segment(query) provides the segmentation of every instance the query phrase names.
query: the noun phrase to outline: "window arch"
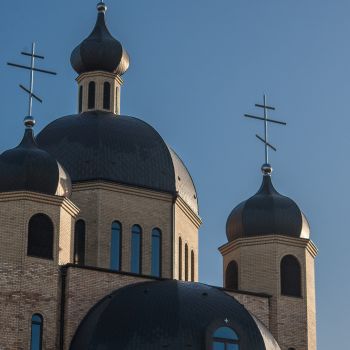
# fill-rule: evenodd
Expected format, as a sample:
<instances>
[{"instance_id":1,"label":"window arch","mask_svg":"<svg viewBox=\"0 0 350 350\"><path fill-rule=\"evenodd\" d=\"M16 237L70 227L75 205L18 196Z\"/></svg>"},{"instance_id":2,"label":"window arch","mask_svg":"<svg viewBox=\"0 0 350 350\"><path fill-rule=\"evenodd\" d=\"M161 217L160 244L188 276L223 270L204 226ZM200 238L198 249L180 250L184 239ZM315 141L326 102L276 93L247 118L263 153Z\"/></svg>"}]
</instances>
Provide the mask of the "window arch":
<instances>
[{"instance_id":1,"label":"window arch","mask_svg":"<svg viewBox=\"0 0 350 350\"><path fill-rule=\"evenodd\" d=\"M82 84L79 88L79 113L83 112L82 111L83 94L83 87Z\"/></svg>"},{"instance_id":2,"label":"window arch","mask_svg":"<svg viewBox=\"0 0 350 350\"><path fill-rule=\"evenodd\" d=\"M179 280L182 280L183 261L182 254L183 254L182 251L182 239L183 238L179 237L179 266L178 265L179 269Z\"/></svg>"},{"instance_id":3,"label":"window arch","mask_svg":"<svg viewBox=\"0 0 350 350\"><path fill-rule=\"evenodd\" d=\"M32 316L31 323L31 337L30 350L42 350L42 345L43 325L43 317L39 314L35 314Z\"/></svg>"},{"instance_id":4,"label":"window arch","mask_svg":"<svg viewBox=\"0 0 350 350\"><path fill-rule=\"evenodd\" d=\"M236 332L232 329L228 327L220 327L214 332L213 337L213 350L239 350L239 338Z\"/></svg>"},{"instance_id":5,"label":"window arch","mask_svg":"<svg viewBox=\"0 0 350 350\"><path fill-rule=\"evenodd\" d=\"M189 253L188 245L186 242L185 247L185 281L188 281L189 277L189 255L188 257Z\"/></svg>"},{"instance_id":6,"label":"window arch","mask_svg":"<svg viewBox=\"0 0 350 350\"><path fill-rule=\"evenodd\" d=\"M301 297L302 294L301 289L301 269L300 264L296 257L290 255L286 255L281 261L280 271L281 285L281 294L288 296Z\"/></svg>"},{"instance_id":7,"label":"window arch","mask_svg":"<svg viewBox=\"0 0 350 350\"><path fill-rule=\"evenodd\" d=\"M74 262L75 264L84 265L85 263L85 246L86 232L86 228L84 220L78 220L75 225L74 242Z\"/></svg>"},{"instance_id":8,"label":"window arch","mask_svg":"<svg viewBox=\"0 0 350 350\"><path fill-rule=\"evenodd\" d=\"M54 228L53 224L51 220L47 215L43 214L35 214L30 218L28 226L28 238L27 255L30 256L47 259L53 259L54 232Z\"/></svg>"},{"instance_id":9,"label":"window arch","mask_svg":"<svg viewBox=\"0 0 350 350\"><path fill-rule=\"evenodd\" d=\"M96 85L94 81L91 81L88 86L88 109L94 109L95 107L95 99Z\"/></svg>"},{"instance_id":10,"label":"window arch","mask_svg":"<svg viewBox=\"0 0 350 350\"><path fill-rule=\"evenodd\" d=\"M111 86L109 82L104 82L103 99L103 109L109 110L110 108L110 102Z\"/></svg>"},{"instance_id":11,"label":"window arch","mask_svg":"<svg viewBox=\"0 0 350 350\"><path fill-rule=\"evenodd\" d=\"M238 289L238 265L236 261L232 260L228 265L226 269L225 278L225 287L229 289L239 290Z\"/></svg>"},{"instance_id":12,"label":"window arch","mask_svg":"<svg viewBox=\"0 0 350 350\"><path fill-rule=\"evenodd\" d=\"M121 266L122 240L122 226L119 221L114 221L112 224L111 230L110 263L110 268L117 271L121 270Z\"/></svg>"},{"instance_id":13,"label":"window arch","mask_svg":"<svg viewBox=\"0 0 350 350\"><path fill-rule=\"evenodd\" d=\"M194 252L195 251L191 250L191 281L194 282L195 278L195 259Z\"/></svg>"},{"instance_id":14,"label":"window arch","mask_svg":"<svg viewBox=\"0 0 350 350\"><path fill-rule=\"evenodd\" d=\"M131 272L140 274L142 270L142 230L140 226L135 224L132 228L131 252Z\"/></svg>"},{"instance_id":15,"label":"window arch","mask_svg":"<svg viewBox=\"0 0 350 350\"><path fill-rule=\"evenodd\" d=\"M159 277L161 276L161 252L162 234L160 229L156 228L155 227L152 231L152 261L151 272L152 276Z\"/></svg>"}]
</instances>

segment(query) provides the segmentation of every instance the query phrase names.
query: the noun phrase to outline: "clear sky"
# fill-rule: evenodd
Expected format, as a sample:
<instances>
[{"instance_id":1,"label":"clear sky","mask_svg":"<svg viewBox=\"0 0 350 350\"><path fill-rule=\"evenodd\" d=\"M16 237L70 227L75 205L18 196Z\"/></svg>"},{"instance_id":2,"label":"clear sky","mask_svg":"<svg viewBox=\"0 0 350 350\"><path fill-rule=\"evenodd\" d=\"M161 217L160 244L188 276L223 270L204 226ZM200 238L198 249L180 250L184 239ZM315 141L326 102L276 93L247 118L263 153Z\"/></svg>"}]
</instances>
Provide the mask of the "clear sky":
<instances>
[{"instance_id":1,"label":"clear sky","mask_svg":"<svg viewBox=\"0 0 350 350\"><path fill-rule=\"evenodd\" d=\"M350 148L350 0L308 0L304 1L258 0L133 0L123 1L109 0L107 17L110 30L125 46L131 57L131 66L124 78L125 84L122 93L122 113L139 117L154 126L169 144L174 147L187 165L197 186L203 223L200 233L200 281L222 285L222 260L216 248L226 242L225 229L226 218L234 206L254 193L261 184L260 167L263 161L263 148L254 135L263 131L261 123L243 118L242 114L255 112L254 103L261 101L263 92L268 93L268 99L277 109L272 116L287 121L288 127L272 126L270 133L272 143L278 147L278 152L270 156L274 168L273 181L278 190L294 199L306 214L311 224L313 240L320 250L317 259L318 349L348 349L350 341L350 283L349 260L350 160L348 156ZM28 81L27 73L6 66L6 61L27 62L18 52L30 48L31 41L37 41L38 52L47 56L41 66L58 71L58 77L37 75L36 92L45 99L43 105L35 104L34 113L38 122L36 131L59 116L75 113L77 106L76 76L69 63L70 52L92 30L96 15L96 0L62 0L58 1L15 0L2 4L0 27L1 122L0 150L15 146L22 135L22 121L27 109L27 99L17 86Z\"/></svg>"}]
</instances>

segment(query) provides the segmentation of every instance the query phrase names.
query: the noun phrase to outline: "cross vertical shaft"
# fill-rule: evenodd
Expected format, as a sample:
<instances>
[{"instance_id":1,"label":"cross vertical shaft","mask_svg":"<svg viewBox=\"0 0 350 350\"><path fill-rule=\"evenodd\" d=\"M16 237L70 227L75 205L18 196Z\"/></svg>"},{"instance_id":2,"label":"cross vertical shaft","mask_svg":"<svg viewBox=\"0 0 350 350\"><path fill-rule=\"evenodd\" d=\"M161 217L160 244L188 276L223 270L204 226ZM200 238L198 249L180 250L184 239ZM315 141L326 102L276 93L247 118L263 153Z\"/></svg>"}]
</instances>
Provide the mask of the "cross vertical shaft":
<instances>
[{"instance_id":1,"label":"cross vertical shaft","mask_svg":"<svg viewBox=\"0 0 350 350\"><path fill-rule=\"evenodd\" d=\"M268 164L269 162L268 145L268 133L267 128L268 130L267 114L267 110L266 105L267 107L266 99L266 95L265 93L263 97L264 109L264 120L265 118L264 125L264 131L266 143L265 144L265 164Z\"/></svg>"},{"instance_id":2,"label":"cross vertical shaft","mask_svg":"<svg viewBox=\"0 0 350 350\"><path fill-rule=\"evenodd\" d=\"M28 116L32 116L33 97L34 79L35 58L35 42L32 43L31 60L30 81L30 88L29 101L29 105Z\"/></svg>"}]
</instances>

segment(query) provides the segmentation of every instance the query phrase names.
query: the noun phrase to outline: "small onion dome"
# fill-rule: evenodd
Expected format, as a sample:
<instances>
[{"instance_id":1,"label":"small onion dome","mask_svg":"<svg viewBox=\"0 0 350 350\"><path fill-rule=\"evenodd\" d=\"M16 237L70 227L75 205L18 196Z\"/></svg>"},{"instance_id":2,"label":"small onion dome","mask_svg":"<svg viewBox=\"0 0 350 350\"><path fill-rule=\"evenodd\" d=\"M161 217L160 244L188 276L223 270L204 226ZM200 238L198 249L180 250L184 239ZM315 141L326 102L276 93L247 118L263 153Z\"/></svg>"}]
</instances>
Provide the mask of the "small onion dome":
<instances>
[{"instance_id":1,"label":"small onion dome","mask_svg":"<svg viewBox=\"0 0 350 350\"><path fill-rule=\"evenodd\" d=\"M80 324L71 343L70 350L93 349L113 350L117 349L140 350L155 350L166 349L170 350L189 349L195 350L212 349L213 337L215 331L223 327L237 334L240 350L280 350L279 346L269 331L256 319L235 299L221 289L197 283L185 282L173 280L163 280L133 284L117 290L104 298L92 307ZM239 348L232 344L233 347L226 348Z\"/></svg>"},{"instance_id":2,"label":"small onion dome","mask_svg":"<svg viewBox=\"0 0 350 350\"><path fill-rule=\"evenodd\" d=\"M71 55L71 64L74 70L79 74L95 71L105 71L119 75L123 75L127 70L129 66L129 57L119 41L114 38L110 33L105 22L105 13L107 8L104 3L99 3L97 7L98 11L98 15L96 24L91 34L79 45L74 49Z\"/></svg>"},{"instance_id":3,"label":"small onion dome","mask_svg":"<svg viewBox=\"0 0 350 350\"><path fill-rule=\"evenodd\" d=\"M0 192L29 191L52 195L69 197L72 189L70 177L60 164L48 153L38 147L34 138L33 131L31 128L27 128L21 142L16 148L6 151L0 155Z\"/></svg>"},{"instance_id":4,"label":"small onion dome","mask_svg":"<svg viewBox=\"0 0 350 350\"><path fill-rule=\"evenodd\" d=\"M255 195L238 205L231 213L228 218L226 226L226 232L228 240L232 241L238 238L245 237L270 235L274 234L300 238L310 239L310 230L308 222L303 213L295 202L291 199L277 192L272 183L270 175L264 175L261 187Z\"/></svg>"}]
</instances>

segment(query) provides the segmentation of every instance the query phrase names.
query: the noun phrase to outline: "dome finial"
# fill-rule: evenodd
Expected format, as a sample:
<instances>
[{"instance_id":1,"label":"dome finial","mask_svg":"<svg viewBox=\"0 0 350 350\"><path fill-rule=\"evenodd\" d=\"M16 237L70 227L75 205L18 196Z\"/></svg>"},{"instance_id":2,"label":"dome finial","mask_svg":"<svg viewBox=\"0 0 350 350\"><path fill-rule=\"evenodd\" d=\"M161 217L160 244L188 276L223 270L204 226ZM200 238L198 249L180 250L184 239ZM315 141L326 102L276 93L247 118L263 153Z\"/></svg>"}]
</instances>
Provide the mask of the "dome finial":
<instances>
[{"instance_id":1,"label":"dome finial","mask_svg":"<svg viewBox=\"0 0 350 350\"><path fill-rule=\"evenodd\" d=\"M107 10L107 5L103 2L105 1L101 1L97 4L97 8L98 12L100 12L105 13Z\"/></svg>"},{"instance_id":2,"label":"dome finial","mask_svg":"<svg viewBox=\"0 0 350 350\"><path fill-rule=\"evenodd\" d=\"M283 125L287 125L286 124L285 122L275 120L268 118L268 110L275 110L275 108L267 105L267 101L265 93L263 96L263 104L255 104L255 106L263 109L264 111L264 117L254 116L256 115L245 114L244 116L246 117L264 121L264 138L256 134L257 138L264 143L265 157L265 162L261 168L264 175L271 175L272 171L272 167L269 163L269 150L270 148L275 151L277 150L275 147L268 142L268 123L274 123Z\"/></svg>"},{"instance_id":3,"label":"dome finial","mask_svg":"<svg viewBox=\"0 0 350 350\"><path fill-rule=\"evenodd\" d=\"M19 68L25 69L30 71L30 85L29 89L24 86L20 84L20 88L28 94L29 98L28 111L28 115L24 119L24 124L26 128L32 128L35 124L35 120L32 114L33 102L33 98L42 104L42 99L37 96L34 92L34 72L39 72L47 74L56 75L57 73L51 71L35 68L35 59L44 59L44 56L36 54L35 49L35 44L33 41L31 51L30 53L26 52L21 52L22 55L31 57L31 62L30 66L26 66L12 63L7 63L8 65Z\"/></svg>"}]
</instances>

